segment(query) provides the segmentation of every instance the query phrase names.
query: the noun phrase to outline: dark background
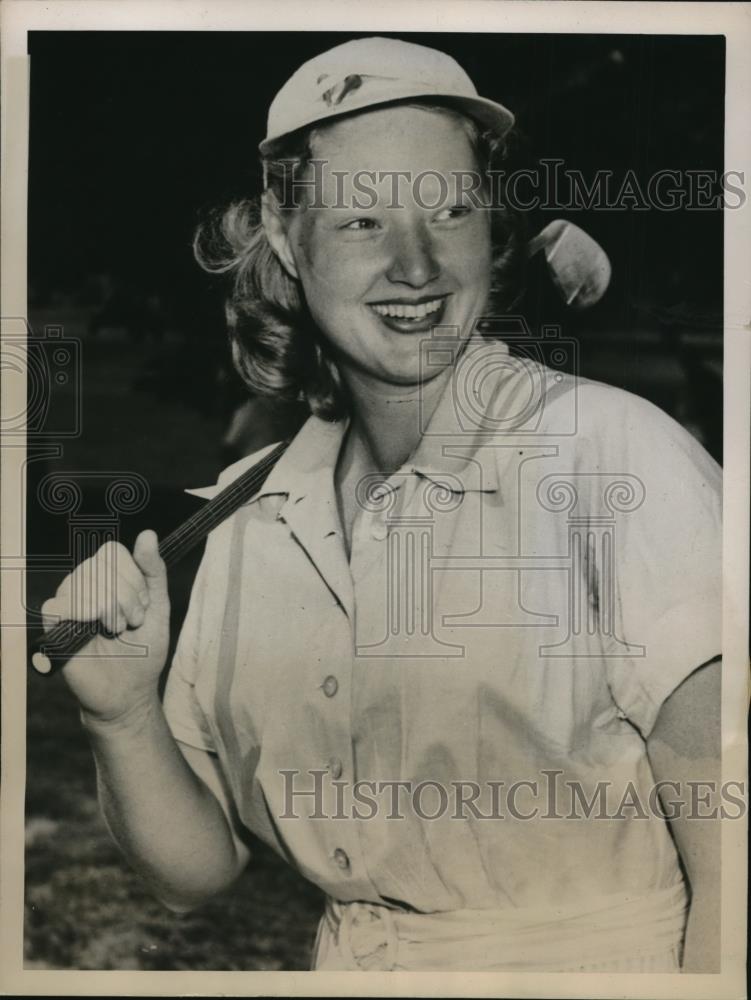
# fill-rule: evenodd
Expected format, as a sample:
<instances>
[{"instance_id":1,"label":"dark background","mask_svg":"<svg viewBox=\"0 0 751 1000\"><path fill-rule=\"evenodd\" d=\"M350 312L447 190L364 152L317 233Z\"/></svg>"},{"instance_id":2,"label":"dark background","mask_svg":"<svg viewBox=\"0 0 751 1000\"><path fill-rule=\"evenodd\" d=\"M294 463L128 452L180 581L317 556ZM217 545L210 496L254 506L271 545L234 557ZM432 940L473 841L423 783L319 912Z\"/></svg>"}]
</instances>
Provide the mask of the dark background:
<instances>
[{"instance_id":1,"label":"dark background","mask_svg":"<svg viewBox=\"0 0 751 1000\"><path fill-rule=\"evenodd\" d=\"M239 33L32 32L29 198L29 317L40 352L49 351L49 327L60 328L82 359L50 393L49 409L29 443L27 549L35 568L28 574L31 637L39 627L35 608L54 591L71 557L71 516L41 509L36 491L46 475L65 471L82 484L83 502L75 517L101 515L105 483L114 471L139 473L150 487L147 504L118 524L127 544L143 526L167 532L198 504L181 490L214 481L218 470L249 444L232 433L232 415L247 396L228 363L220 290L193 262L192 233L207 208L260 187L256 153L271 98L301 61L355 35L346 33ZM187 917L174 917L149 898L111 845L96 810L93 768L73 703L59 677L44 682L33 674L29 683L27 794L27 964L40 968L256 969L305 968L320 903L319 894L262 848L236 890ZM631 168L643 183L658 169L723 170L724 37L577 35L399 35L454 55L483 94L514 109L527 162L556 157L591 181L597 170L612 169L619 180ZM723 219L721 211L536 211L531 221L535 232L556 216L575 220L602 244L614 265L611 286L603 301L584 314L565 310L540 267L534 270L522 311L531 323L560 323L564 336L578 339L582 373L638 392L666 409L721 459ZM170 573L175 638L200 552ZM64 436L78 405L82 417L75 434ZM269 433L268 419L258 416L258 433ZM57 455L42 454L48 442L59 444Z\"/></svg>"}]
</instances>

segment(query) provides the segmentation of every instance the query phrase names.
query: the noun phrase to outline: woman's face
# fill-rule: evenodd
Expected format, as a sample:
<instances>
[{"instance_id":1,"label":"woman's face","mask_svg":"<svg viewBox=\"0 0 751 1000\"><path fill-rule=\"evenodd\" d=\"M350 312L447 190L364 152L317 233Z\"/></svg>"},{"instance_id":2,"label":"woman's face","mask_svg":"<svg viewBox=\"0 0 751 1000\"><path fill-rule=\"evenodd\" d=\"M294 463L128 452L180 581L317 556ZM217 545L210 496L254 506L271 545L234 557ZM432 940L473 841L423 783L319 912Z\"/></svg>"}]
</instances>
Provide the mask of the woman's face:
<instances>
[{"instance_id":1,"label":"woman's face","mask_svg":"<svg viewBox=\"0 0 751 1000\"><path fill-rule=\"evenodd\" d=\"M436 325L455 327L463 340L470 335L475 319L483 313L489 291L491 259L490 219L486 210L474 206L466 194L462 195L458 177L479 170L463 122L451 115L413 107L379 109L331 124L314 140L313 157L324 162L319 174L322 208L313 207L310 189L303 209L292 212L286 230L287 249L313 318L332 348L344 375L351 370L381 382L406 385L421 381L420 344ZM430 378L442 370L431 362ZM356 175L362 179L360 192L354 187ZM311 165L305 177L314 177Z\"/></svg>"}]
</instances>

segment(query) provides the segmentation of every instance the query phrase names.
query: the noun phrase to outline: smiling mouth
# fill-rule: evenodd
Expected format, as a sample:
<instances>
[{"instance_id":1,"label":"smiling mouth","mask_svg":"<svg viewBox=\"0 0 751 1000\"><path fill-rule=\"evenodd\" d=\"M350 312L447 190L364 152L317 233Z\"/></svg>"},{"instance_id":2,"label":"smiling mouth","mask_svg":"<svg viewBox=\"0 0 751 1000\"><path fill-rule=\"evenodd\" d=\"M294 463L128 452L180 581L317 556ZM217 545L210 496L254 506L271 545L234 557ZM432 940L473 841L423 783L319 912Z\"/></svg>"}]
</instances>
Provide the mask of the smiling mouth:
<instances>
[{"instance_id":1,"label":"smiling mouth","mask_svg":"<svg viewBox=\"0 0 751 1000\"><path fill-rule=\"evenodd\" d=\"M411 304L400 302L389 302L369 305L382 318L418 321L423 320L430 316L439 312L446 302L446 296L441 296L434 299Z\"/></svg>"}]
</instances>

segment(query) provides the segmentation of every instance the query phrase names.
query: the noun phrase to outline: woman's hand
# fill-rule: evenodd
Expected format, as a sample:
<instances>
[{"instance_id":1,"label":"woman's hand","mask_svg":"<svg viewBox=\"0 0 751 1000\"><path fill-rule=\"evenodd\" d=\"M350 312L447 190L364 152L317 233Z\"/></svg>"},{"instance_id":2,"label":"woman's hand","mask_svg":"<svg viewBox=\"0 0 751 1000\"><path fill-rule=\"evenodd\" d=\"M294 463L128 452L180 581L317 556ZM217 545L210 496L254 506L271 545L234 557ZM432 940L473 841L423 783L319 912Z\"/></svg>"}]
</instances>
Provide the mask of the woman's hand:
<instances>
[{"instance_id":1,"label":"woman's hand","mask_svg":"<svg viewBox=\"0 0 751 1000\"><path fill-rule=\"evenodd\" d=\"M124 719L140 706L156 697L159 676L165 664L169 640L169 602L165 565L158 552L158 540L154 531L143 531L137 537L132 556L123 544L108 542L64 579L53 598L45 602L41 610L46 631L62 620L101 621L111 637L97 636L63 667L63 675L79 702L86 721L108 723Z\"/></svg>"}]
</instances>

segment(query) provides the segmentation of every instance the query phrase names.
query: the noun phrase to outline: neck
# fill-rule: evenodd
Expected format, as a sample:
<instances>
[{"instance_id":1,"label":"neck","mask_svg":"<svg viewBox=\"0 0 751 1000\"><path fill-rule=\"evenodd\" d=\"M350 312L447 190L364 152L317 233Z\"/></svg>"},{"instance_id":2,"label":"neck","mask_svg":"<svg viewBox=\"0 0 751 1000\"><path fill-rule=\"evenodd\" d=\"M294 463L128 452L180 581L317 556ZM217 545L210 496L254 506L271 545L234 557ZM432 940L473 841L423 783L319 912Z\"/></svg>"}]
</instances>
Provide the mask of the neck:
<instances>
[{"instance_id":1,"label":"neck","mask_svg":"<svg viewBox=\"0 0 751 1000\"><path fill-rule=\"evenodd\" d=\"M432 379L417 385L397 385L380 383L357 372L342 372L350 397L352 416L348 440L351 461L362 468L388 476L398 469L416 449L425 425L432 415L451 375L451 369L447 368Z\"/></svg>"}]
</instances>

